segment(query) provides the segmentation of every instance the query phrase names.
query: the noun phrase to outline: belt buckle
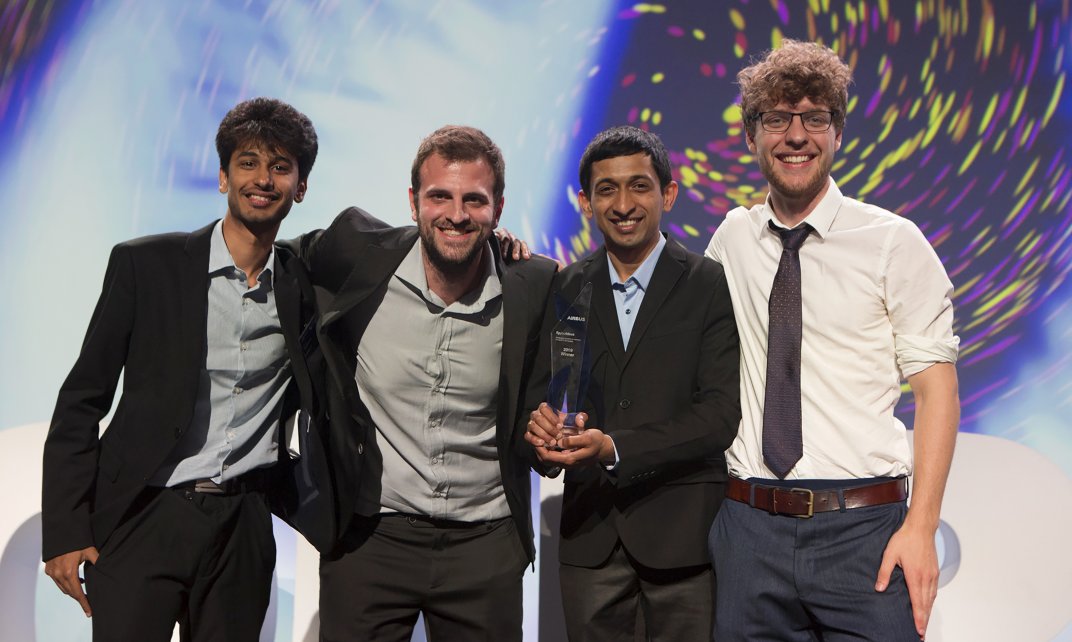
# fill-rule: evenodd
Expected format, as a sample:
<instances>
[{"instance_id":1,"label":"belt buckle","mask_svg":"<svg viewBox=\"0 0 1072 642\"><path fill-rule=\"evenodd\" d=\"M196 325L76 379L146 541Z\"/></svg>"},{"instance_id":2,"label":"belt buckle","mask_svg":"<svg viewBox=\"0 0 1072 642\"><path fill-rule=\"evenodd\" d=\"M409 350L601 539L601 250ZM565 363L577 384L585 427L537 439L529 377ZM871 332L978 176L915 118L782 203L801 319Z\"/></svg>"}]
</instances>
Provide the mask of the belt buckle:
<instances>
[{"instance_id":1,"label":"belt buckle","mask_svg":"<svg viewBox=\"0 0 1072 642\"><path fill-rule=\"evenodd\" d=\"M226 490L223 485L214 482L208 479L203 479L195 481L193 488L194 492L205 494L225 494Z\"/></svg>"},{"instance_id":2,"label":"belt buckle","mask_svg":"<svg viewBox=\"0 0 1072 642\"><path fill-rule=\"evenodd\" d=\"M814 493L811 489L794 487L789 489L789 494L802 493L807 495L807 514L800 514L786 513L791 516L802 519L805 519L813 517L814 511ZM774 495L774 508L777 513L777 492Z\"/></svg>"}]
</instances>

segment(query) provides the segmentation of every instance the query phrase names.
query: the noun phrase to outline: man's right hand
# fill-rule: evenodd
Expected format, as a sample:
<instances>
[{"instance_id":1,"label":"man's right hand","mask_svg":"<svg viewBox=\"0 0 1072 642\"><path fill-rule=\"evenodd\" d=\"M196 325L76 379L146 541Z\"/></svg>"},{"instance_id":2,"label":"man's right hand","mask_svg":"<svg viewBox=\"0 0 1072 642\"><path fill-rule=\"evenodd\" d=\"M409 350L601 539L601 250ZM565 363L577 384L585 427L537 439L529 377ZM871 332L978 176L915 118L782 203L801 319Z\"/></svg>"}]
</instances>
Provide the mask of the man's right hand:
<instances>
[{"instance_id":1,"label":"man's right hand","mask_svg":"<svg viewBox=\"0 0 1072 642\"><path fill-rule=\"evenodd\" d=\"M92 613L87 597L82 587L78 572L79 566L82 562L96 563L100 554L95 547L91 546L83 549L63 554L47 560L45 567L45 574L49 576L63 593L68 595L79 603L87 617L91 617Z\"/></svg>"},{"instance_id":2,"label":"man's right hand","mask_svg":"<svg viewBox=\"0 0 1072 642\"><path fill-rule=\"evenodd\" d=\"M530 417L524 437L528 443L538 450L555 448L563 426L565 414L552 409L545 401L535 410L530 413Z\"/></svg>"}]
</instances>

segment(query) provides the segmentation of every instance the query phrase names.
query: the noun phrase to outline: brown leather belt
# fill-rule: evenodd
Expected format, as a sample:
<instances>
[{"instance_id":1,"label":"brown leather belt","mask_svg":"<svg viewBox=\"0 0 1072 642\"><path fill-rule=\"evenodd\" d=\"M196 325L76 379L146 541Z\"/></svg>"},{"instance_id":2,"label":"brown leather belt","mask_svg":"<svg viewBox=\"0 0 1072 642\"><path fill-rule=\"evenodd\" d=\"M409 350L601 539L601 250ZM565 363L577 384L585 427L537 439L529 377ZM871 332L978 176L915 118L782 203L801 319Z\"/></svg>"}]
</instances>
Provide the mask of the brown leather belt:
<instances>
[{"instance_id":1,"label":"brown leather belt","mask_svg":"<svg viewBox=\"0 0 1072 642\"><path fill-rule=\"evenodd\" d=\"M841 489L814 490L755 484L736 478L730 477L726 497L772 514L809 518L815 513L841 510L839 492L843 496L845 510L904 501L908 496L908 478L898 478L865 486Z\"/></svg>"},{"instance_id":2,"label":"brown leather belt","mask_svg":"<svg viewBox=\"0 0 1072 642\"><path fill-rule=\"evenodd\" d=\"M219 483L215 482L210 479L200 479L179 484L170 488L174 490L184 492L188 495L192 493L230 496L250 492L267 492L269 485L269 476L265 469L254 469L243 474L238 477L229 479Z\"/></svg>"}]
</instances>

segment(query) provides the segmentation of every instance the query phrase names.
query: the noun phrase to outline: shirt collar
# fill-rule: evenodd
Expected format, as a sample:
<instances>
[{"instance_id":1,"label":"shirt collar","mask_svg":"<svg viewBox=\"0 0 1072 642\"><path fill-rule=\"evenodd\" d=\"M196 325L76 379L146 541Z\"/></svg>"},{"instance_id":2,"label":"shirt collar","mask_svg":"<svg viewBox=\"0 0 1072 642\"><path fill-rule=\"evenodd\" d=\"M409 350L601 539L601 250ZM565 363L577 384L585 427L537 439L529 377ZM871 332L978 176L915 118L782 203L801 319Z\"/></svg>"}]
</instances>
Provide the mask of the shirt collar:
<instances>
[{"instance_id":1,"label":"shirt collar","mask_svg":"<svg viewBox=\"0 0 1072 642\"><path fill-rule=\"evenodd\" d=\"M646 291L658 260L667 242L665 236L660 232L657 244L636 270L624 282L618 279L617 272L611 260L609 250L607 253L607 261L612 285L623 284L631 279L639 285L640 289Z\"/></svg>"},{"instance_id":2,"label":"shirt collar","mask_svg":"<svg viewBox=\"0 0 1072 642\"><path fill-rule=\"evenodd\" d=\"M800 224L806 223L812 227L815 233L821 238L826 236L831 228L843 201L843 196L832 178L828 178L828 188L823 197L813 210ZM759 228L757 232L757 237L765 233L774 233L769 230L768 221L773 221L775 225L781 228L787 228L775 216L770 203L770 195L768 194L764 203Z\"/></svg>"},{"instance_id":3,"label":"shirt collar","mask_svg":"<svg viewBox=\"0 0 1072 642\"><path fill-rule=\"evenodd\" d=\"M501 283L496 270L494 255L489 244L485 243L483 249L483 256L485 269L479 285L450 306L446 306L442 299L429 289L423 262L423 242L418 239L393 274L414 290L425 300L440 308L461 312L478 312L484 309L488 303L502 294Z\"/></svg>"},{"instance_id":4,"label":"shirt collar","mask_svg":"<svg viewBox=\"0 0 1072 642\"><path fill-rule=\"evenodd\" d=\"M208 269L209 275L214 275L228 271L237 278L237 273L241 271L234 262L227 247L222 230L222 218L214 227L210 239L210 247ZM266 281L269 287L274 286L274 274L273 270L275 255L274 243L264 267L258 278L258 282Z\"/></svg>"}]
</instances>

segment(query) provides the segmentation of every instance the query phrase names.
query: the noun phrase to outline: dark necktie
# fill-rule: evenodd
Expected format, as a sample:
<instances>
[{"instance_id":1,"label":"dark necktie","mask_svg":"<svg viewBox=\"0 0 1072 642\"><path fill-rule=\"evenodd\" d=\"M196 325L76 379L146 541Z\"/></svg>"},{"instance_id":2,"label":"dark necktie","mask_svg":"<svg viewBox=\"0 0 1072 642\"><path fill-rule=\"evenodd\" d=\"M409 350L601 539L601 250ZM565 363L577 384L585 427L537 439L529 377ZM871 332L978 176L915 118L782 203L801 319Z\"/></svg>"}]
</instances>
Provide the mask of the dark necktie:
<instances>
[{"instance_id":1,"label":"dark necktie","mask_svg":"<svg viewBox=\"0 0 1072 642\"><path fill-rule=\"evenodd\" d=\"M802 456L800 372L802 330L801 275L798 251L812 229L806 224L790 230L779 228L771 221L769 227L781 237L783 249L769 298L769 314L765 400L763 418L763 453L766 466L780 478L784 478Z\"/></svg>"}]
</instances>

